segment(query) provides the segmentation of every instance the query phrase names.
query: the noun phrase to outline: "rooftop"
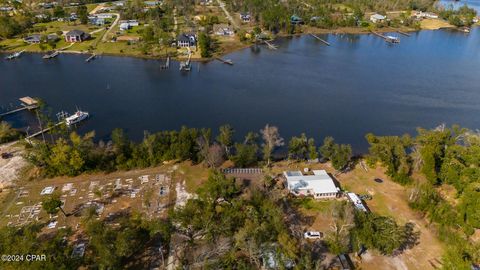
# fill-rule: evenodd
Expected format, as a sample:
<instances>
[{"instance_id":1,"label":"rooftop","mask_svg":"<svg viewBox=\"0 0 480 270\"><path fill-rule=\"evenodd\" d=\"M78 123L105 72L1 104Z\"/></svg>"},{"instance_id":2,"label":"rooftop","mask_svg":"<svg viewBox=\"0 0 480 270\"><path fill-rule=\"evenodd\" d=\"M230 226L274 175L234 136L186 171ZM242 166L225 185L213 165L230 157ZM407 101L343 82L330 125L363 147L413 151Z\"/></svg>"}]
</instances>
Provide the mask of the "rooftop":
<instances>
[{"instance_id":1,"label":"rooftop","mask_svg":"<svg viewBox=\"0 0 480 270\"><path fill-rule=\"evenodd\" d=\"M313 175L304 175L299 171L291 171L283 172L287 180L289 187L294 190L297 189L312 189L316 193L336 193L339 191L332 178L328 174L325 170L313 170Z\"/></svg>"}]
</instances>

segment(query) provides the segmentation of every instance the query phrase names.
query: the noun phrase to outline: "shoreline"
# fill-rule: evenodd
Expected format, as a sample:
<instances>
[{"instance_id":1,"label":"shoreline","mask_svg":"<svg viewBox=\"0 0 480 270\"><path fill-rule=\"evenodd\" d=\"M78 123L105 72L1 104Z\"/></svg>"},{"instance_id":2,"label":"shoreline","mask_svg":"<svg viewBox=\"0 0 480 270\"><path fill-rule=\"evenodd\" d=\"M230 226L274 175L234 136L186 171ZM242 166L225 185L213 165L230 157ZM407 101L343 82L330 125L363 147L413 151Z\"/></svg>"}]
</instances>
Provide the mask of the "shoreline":
<instances>
[{"instance_id":1,"label":"shoreline","mask_svg":"<svg viewBox=\"0 0 480 270\"><path fill-rule=\"evenodd\" d=\"M337 35L341 34L356 35L365 35L372 34L371 30L363 28L358 28L350 27L331 29L308 27L299 33L289 34L281 33L273 36L273 41L277 38L284 38L299 37L312 34L328 34ZM59 54L66 54L89 55L95 54L99 56L126 57L143 59L148 60L162 60L166 59L166 56L157 56L122 53L110 53L90 51L71 51L67 50L63 51L59 50ZM227 55L250 47L254 45L254 43L248 43L236 42L236 45L222 51L222 52L214 54L211 58L192 58L191 61L205 63L213 61L217 58L221 58ZM401 28L385 28L375 29L376 32L381 33L386 33L402 31L404 32L411 33L425 31L433 31L449 29L454 29L454 27L443 27L436 29L418 29L403 27ZM52 50L42 52L36 51L29 51L28 49L24 49L25 53L44 54ZM20 50L1 50L0 53L12 53L17 52ZM188 58L176 56L171 58L176 61L181 61Z\"/></svg>"}]
</instances>

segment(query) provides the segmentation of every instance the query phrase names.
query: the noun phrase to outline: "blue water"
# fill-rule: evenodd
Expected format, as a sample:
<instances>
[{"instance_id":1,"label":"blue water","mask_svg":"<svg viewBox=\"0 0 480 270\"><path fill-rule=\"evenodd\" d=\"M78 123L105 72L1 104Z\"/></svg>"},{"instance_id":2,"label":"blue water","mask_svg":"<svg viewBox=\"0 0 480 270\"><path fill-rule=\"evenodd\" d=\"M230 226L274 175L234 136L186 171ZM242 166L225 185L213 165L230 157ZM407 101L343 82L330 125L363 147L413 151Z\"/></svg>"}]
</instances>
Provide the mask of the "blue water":
<instances>
[{"instance_id":1,"label":"blue water","mask_svg":"<svg viewBox=\"0 0 480 270\"><path fill-rule=\"evenodd\" d=\"M215 128L228 122L237 129L237 137L242 137L249 131L257 131L268 123L278 126L282 135L288 137L304 132L320 141L326 136L334 136L339 142L352 144L357 152L365 151L368 146L363 136L369 132L381 135L400 135L404 133L414 133L417 127L432 128L441 123L458 124L474 129L480 128L480 29L475 27L469 35L456 31L421 31L409 37L400 36L401 43L393 46L372 35L322 36L333 45L329 47L308 36L276 41L279 49L275 51L260 47L258 51L249 48L226 56L234 61L234 67L215 62L193 65L193 70L187 74L179 73L177 63L168 71L160 70L161 61L119 57L102 57L88 64L84 62L86 56L62 55L52 61L44 61L39 54L26 54L16 61L0 61L0 105L16 104L19 97L28 95L44 99L52 108L52 114L62 110L73 112L77 106L92 113L92 117L78 128L80 132L95 130L98 138L107 138L111 130L117 127L124 128L132 138L141 139L144 130L154 131L179 128L183 125ZM17 127L34 126L34 116L25 112L6 119Z\"/></svg>"},{"instance_id":2,"label":"blue water","mask_svg":"<svg viewBox=\"0 0 480 270\"><path fill-rule=\"evenodd\" d=\"M446 0L443 0L439 1L439 4L447 8L453 7L454 9L458 9L458 8L463 6L466 5L476 10L477 12L477 16L480 15L480 0L464 0L460 1Z\"/></svg>"}]
</instances>

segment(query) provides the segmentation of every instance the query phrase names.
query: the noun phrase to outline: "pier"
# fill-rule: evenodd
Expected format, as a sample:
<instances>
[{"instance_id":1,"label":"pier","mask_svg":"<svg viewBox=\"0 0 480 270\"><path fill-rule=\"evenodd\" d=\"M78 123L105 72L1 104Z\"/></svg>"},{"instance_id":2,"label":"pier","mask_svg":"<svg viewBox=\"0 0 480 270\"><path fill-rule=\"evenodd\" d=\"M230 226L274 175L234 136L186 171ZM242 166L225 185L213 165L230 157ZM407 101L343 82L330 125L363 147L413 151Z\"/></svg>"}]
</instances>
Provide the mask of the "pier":
<instances>
[{"instance_id":1,"label":"pier","mask_svg":"<svg viewBox=\"0 0 480 270\"><path fill-rule=\"evenodd\" d=\"M405 36L409 37L412 36L408 33L402 31L398 31L396 32Z\"/></svg>"},{"instance_id":2,"label":"pier","mask_svg":"<svg viewBox=\"0 0 480 270\"><path fill-rule=\"evenodd\" d=\"M310 35L320 41L328 46L332 45L331 44L325 40L312 33Z\"/></svg>"},{"instance_id":3,"label":"pier","mask_svg":"<svg viewBox=\"0 0 480 270\"><path fill-rule=\"evenodd\" d=\"M60 54L59 53L58 51L54 51L53 53L44 55L43 58L44 59L51 59L56 57Z\"/></svg>"},{"instance_id":4,"label":"pier","mask_svg":"<svg viewBox=\"0 0 480 270\"><path fill-rule=\"evenodd\" d=\"M47 132L60 125L64 123L64 121L61 121L52 126L41 130L37 132L27 136L25 139L26 139L29 143L31 138L34 138L42 134Z\"/></svg>"},{"instance_id":5,"label":"pier","mask_svg":"<svg viewBox=\"0 0 480 270\"><path fill-rule=\"evenodd\" d=\"M88 63L93 60L96 59L96 54L95 53L93 54L84 61L87 63Z\"/></svg>"},{"instance_id":6,"label":"pier","mask_svg":"<svg viewBox=\"0 0 480 270\"><path fill-rule=\"evenodd\" d=\"M374 31L372 31L370 32L377 36L383 38L386 42L391 43L400 43L400 40L396 37L390 36L386 36L382 34L378 33Z\"/></svg>"},{"instance_id":7,"label":"pier","mask_svg":"<svg viewBox=\"0 0 480 270\"><path fill-rule=\"evenodd\" d=\"M21 102L21 107L5 112L0 114L0 118L5 116L13 114L21 111L28 110L32 110L38 108L38 101L32 98L27 96L28 97L23 97L19 99Z\"/></svg>"},{"instance_id":8,"label":"pier","mask_svg":"<svg viewBox=\"0 0 480 270\"><path fill-rule=\"evenodd\" d=\"M233 61L231 59L227 59L225 60L221 58L217 58L219 57L215 58L217 60L225 64L232 65L233 65Z\"/></svg>"},{"instance_id":9,"label":"pier","mask_svg":"<svg viewBox=\"0 0 480 270\"><path fill-rule=\"evenodd\" d=\"M274 45L269 42L270 41L264 40L264 43L267 44L267 45L270 49L275 50L277 49L277 46Z\"/></svg>"},{"instance_id":10,"label":"pier","mask_svg":"<svg viewBox=\"0 0 480 270\"><path fill-rule=\"evenodd\" d=\"M24 50L17 52L7 56L6 58L5 56L5 60L12 60L20 57L21 55L22 54L26 51Z\"/></svg>"}]
</instances>

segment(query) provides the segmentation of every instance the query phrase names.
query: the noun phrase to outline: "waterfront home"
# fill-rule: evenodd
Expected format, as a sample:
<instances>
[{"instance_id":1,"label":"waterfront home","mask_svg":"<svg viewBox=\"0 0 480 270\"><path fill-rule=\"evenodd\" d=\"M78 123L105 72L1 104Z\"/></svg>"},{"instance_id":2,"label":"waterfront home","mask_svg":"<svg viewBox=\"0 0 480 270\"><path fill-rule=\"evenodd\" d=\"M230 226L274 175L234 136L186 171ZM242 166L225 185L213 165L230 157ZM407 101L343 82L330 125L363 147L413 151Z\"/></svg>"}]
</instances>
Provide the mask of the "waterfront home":
<instances>
[{"instance_id":1,"label":"waterfront home","mask_svg":"<svg viewBox=\"0 0 480 270\"><path fill-rule=\"evenodd\" d=\"M94 15L98 18L105 19L109 19L113 18L113 14L107 13L102 13Z\"/></svg>"},{"instance_id":2,"label":"waterfront home","mask_svg":"<svg viewBox=\"0 0 480 270\"><path fill-rule=\"evenodd\" d=\"M241 19L243 23L249 23L251 20L251 15L248 13L241 13L240 15L240 19Z\"/></svg>"},{"instance_id":3,"label":"waterfront home","mask_svg":"<svg viewBox=\"0 0 480 270\"><path fill-rule=\"evenodd\" d=\"M290 23L293 25L303 24L304 23L302 19L301 17L300 19L300 17L296 15L292 15L290 18Z\"/></svg>"},{"instance_id":4,"label":"waterfront home","mask_svg":"<svg viewBox=\"0 0 480 270\"><path fill-rule=\"evenodd\" d=\"M196 36L195 34L183 33L184 34L180 34L177 38L177 46L185 48L186 47L191 47L196 45L197 39L196 41Z\"/></svg>"},{"instance_id":5,"label":"waterfront home","mask_svg":"<svg viewBox=\"0 0 480 270\"><path fill-rule=\"evenodd\" d=\"M72 42L70 43L78 42L82 42L89 39L91 37L90 34L84 32L80 30L71 30L65 34L65 38L66 42Z\"/></svg>"},{"instance_id":6,"label":"waterfront home","mask_svg":"<svg viewBox=\"0 0 480 270\"><path fill-rule=\"evenodd\" d=\"M213 1L211 0L200 0L200 5L209 5L213 4Z\"/></svg>"},{"instance_id":7,"label":"waterfront home","mask_svg":"<svg viewBox=\"0 0 480 270\"><path fill-rule=\"evenodd\" d=\"M374 23L381 23L385 21L386 19L386 17L382 15L378 14L374 14L370 16L370 21Z\"/></svg>"},{"instance_id":8,"label":"waterfront home","mask_svg":"<svg viewBox=\"0 0 480 270\"><path fill-rule=\"evenodd\" d=\"M33 44L37 44L41 43L42 39L41 40L41 35L39 34L35 34L28 36L23 39L24 42L26 43Z\"/></svg>"},{"instance_id":9,"label":"waterfront home","mask_svg":"<svg viewBox=\"0 0 480 270\"><path fill-rule=\"evenodd\" d=\"M213 26L213 32L215 35L222 36L230 36L234 35L234 33L233 29L229 26L225 24L217 24Z\"/></svg>"},{"instance_id":10,"label":"waterfront home","mask_svg":"<svg viewBox=\"0 0 480 270\"><path fill-rule=\"evenodd\" d=\"M328 174L325 170L313 170L313 174L308 175L304 175L301 171L285 171L283 174L286 180L288 190L293 194L297 196L312 196L316 199L333 199L338 197L340 193L340 189L336 186L332 178Z\"/></svg>"}]
</instances>

